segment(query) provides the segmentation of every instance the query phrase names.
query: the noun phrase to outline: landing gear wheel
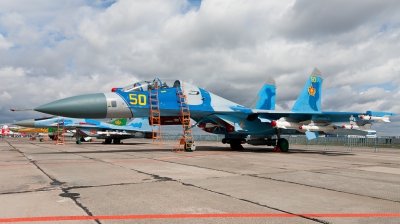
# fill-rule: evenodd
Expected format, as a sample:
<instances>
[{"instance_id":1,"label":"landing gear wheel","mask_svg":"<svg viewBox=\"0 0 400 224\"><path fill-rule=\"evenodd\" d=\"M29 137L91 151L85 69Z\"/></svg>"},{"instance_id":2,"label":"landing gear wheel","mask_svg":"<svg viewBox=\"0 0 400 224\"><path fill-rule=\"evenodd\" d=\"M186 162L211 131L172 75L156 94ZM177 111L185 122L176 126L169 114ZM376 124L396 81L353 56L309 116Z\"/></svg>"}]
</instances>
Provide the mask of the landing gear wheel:
<instances>
[{"instance_id":1,"label":"landing gear wheel","mask_svg":"<svg viewBox=\"0 0 400 224\"><path fill-rule=\"evenodd\" d=\"M289 150L289 145L288 141L284 138L279 138L281 139L278 139L277 145L281 150L283 152L288 152Z\"/></svg>"},{"instance_id":2,"label":"landing gear wheel","mask_svg":"<svg viewBox=\"0 0 400 224\"><path fill-rule=\"evenodd\" d=\"M194 141L193 143L191 142L187 142L189 143L185 143L184 146L184 150L187 152L191 152L195 151L196 146Z\"/></svg>"},{"instance_id":3,"label":"landing gear wheel","mask_svg":"<svg viewBox=\"0 0 400 224\"><path fill-rule=\"evenodd\" d=\"M186 144L184 144L184 151L187 152L193 152L191 149L191 144L187 144L189 145ZM188 145L190 146L188 148Z\"/></svg>"},{"instance_id":4,"label":"landing gear wheel","mask_svg":"<svg viewBox=\"0 0 400 224\"><path fill-rule=\"evenodd\" d=\"M81 137L80 140L81 142L85 142L85 138Z\"/></svg>"},{"instance_id":5,"label":"landing gear wheel","mask_svg":"<svg viewBox=\"0 0 400 224\"><path fill-rule=\"evenodd\" d=\"M81 140L76 140L76 144L81 144Z\"/></svg>"},{"instance_id":6,"label":"landing gear wheel","mask_svg":"<svg viewBox=\"0 0 400 224\"><path fill-rule=\"evenodd\" d=\"M107 144L111 144L112 140L113 139L105 139L104 143Z\"/></svg>"},{"instance_id":7,"label":"landing gear wheel","mask_svg":"<svg viewBox=\"0 0 400 224\"><path fill-rule=\"evenodd\" d=\"M121 139L113 139L113 143L116 144L120 144L121 143Z\"/></svg>"},{"instance_id":8,"label":"landing gear wheel","mask_svg":"<svg viewBox=\"0 0 400 224\"><path fill-rule=\"evenodd\" d=\"M231 149L236 150L242 150L244 149L240 141L237 141L231 140L230 145Z\"/></svg>"}]
</instances>

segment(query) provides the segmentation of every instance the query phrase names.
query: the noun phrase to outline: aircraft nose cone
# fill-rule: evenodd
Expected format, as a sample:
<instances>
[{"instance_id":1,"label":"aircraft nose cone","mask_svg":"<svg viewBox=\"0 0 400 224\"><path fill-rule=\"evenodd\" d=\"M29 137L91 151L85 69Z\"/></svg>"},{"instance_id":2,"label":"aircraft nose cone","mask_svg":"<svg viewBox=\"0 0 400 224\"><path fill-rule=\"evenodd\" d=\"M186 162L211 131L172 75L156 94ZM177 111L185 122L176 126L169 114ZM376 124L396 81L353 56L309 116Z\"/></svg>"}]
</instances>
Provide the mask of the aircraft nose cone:
<instances>
[{"instance_id":1,"label":"aircraft nose cone","mask_svg":"<svg viewBox=\"0 0 400 224\"><path fill-rule=\"evenodd\" d=\"M78 118L106 118L107 112L107 101L105 95L102 93L93 94L81 95L67 98L48 103L35 108L33 109L36 111L60 116Z\"/></svg>"},{"instance_id":2,"label":"aircraft nose cone","mask_svg":"<svg viewBox=\"0 0 400 224\"><path fill-rule=\"evenodd\" d=\"M29 120L25 120L19 121L14 123L14 125L16 125L24 127L33 127L31 128L35 127L35 123L34 119L27 119Z\"/></svg>"}]
</instances>

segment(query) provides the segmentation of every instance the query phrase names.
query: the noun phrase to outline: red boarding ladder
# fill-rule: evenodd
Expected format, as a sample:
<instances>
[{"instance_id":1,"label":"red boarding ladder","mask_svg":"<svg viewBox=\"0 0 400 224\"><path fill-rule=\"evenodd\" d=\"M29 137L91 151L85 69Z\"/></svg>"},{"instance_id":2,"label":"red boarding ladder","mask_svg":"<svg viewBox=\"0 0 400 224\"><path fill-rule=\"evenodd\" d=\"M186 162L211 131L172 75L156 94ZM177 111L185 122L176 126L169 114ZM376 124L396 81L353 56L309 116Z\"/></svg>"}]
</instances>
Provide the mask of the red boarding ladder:
<instances>
[{"instance_id":1,"label":"red boarding ladder","mask_svg":"<svg viewBox=\"0 0 400 224\"><path fill-rule=\"evenodd\" d=\"M153 145L157 145L160 150L162 146L161 123L160 112L158 95L159 85L158 81L154 81L154 89L149 88L149 95L150 103L149 101L150 109L150 124L152 128L152 137Z\"/></svg>"},{"instance_id":2,"label":"red boarding ladder","mask_svg":"<svg viewBox=\"0 0 400 224\"><path fill-rule=\"evenodd\" d=\"M180 120L182 124L183 130L183 137L179 139L176 140L179 141L175 143L172 151L181 152L180 146L183 145L183 150L188 151L192 151L192 144L194 143L191 125L190 122L191 121L190 116L190 112L186 94L184 92L183 88L183 84L182 82L182 87L178 86L176 88L176 92L178 100L181 109Z\"/></svg>"}]
</instances>

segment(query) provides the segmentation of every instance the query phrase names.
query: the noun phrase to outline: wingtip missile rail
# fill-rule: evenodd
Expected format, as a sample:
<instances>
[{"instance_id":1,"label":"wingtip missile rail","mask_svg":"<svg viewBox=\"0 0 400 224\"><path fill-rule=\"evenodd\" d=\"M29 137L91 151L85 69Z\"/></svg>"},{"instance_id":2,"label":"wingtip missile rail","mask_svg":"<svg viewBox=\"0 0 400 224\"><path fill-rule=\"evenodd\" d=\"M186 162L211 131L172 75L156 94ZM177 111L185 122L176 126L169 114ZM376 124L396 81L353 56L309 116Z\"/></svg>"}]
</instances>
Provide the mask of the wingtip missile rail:
<instances>
[{"instance_id":1,"label":"wingtip missile rail","mask_svg":"<svg viewBox=\"0 0 400 224\"><path fill-rule=\"evenodd\" d=\"M361 115L358 117L362 120L372 120L380 122L390 122L390 118L389 120L390 117L387 115L381 117L379 116L362 115Z\"/></svg>"}]
</instances>

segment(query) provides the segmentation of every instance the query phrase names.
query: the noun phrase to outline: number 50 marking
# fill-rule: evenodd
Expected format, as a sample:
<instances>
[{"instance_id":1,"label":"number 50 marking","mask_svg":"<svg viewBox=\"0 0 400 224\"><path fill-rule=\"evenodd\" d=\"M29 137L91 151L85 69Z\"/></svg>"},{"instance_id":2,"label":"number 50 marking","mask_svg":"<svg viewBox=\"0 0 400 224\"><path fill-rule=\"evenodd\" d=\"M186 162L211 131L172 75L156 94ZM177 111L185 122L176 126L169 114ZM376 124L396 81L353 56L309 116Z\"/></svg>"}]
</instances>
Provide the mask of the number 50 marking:
<instances>
[{"instance_id":1,"label":"number 50 marking","mask_svg":"<svg viewBox=\"0 0 400 224\"><path fill-rule=\"evenodd\" d=\"M129 94L130 103L131 105L135 105L140 104L138 105L145 106L146 104L146 95L142 94Z\"/></svg>"}]
</instances>

